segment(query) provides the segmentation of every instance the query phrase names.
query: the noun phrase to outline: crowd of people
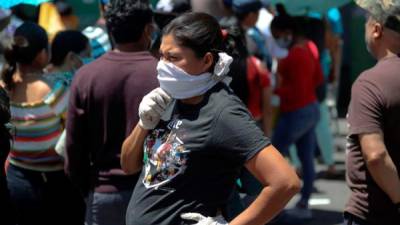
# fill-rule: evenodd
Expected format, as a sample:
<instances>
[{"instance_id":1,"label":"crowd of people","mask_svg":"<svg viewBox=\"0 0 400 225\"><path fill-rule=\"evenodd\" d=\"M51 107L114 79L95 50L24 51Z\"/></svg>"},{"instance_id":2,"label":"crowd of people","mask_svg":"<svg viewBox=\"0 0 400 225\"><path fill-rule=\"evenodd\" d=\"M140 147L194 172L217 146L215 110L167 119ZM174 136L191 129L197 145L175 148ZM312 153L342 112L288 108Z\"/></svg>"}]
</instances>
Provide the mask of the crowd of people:
<instances>
[{"instance_id":1,"label":"crowd of people","mask_svg":"<svg viewBox=\"0 0 400 225\"><path fill-rule=\"evenodd\" d=\"M100 18L91 26L78 31L78 20L67 0L46 3L46 10L55 9L59 15L60 28L45 26L42 21L26 21L13 15L14 11L0 10L1 50L4 60L1 71L0 92L0 163L0 205L2 212L1 225L178 225L252 225L279 224L280 215L293 224L305 223L314 217L309 205L316 177L314 156L319 152L327 166L327 175L334 176L336 172L333 158L334 147L327 101L328 91L336 86L341 62L341 25L323 15L292 16L282 4L273 5L267 0L159 0L99 0ZM400 221L400 145L398 135L400 131L400 75L400 4L395 0L356 0L367 16L366 39L368 50L379 61L375 67L362 73L353 86L348 118L349 130L346 158L347 181L352 194L344 210L344 225L398 225ZM282 212L286 205L300 191L300 197L294 207Z\"/></svg>"}]
</instances>

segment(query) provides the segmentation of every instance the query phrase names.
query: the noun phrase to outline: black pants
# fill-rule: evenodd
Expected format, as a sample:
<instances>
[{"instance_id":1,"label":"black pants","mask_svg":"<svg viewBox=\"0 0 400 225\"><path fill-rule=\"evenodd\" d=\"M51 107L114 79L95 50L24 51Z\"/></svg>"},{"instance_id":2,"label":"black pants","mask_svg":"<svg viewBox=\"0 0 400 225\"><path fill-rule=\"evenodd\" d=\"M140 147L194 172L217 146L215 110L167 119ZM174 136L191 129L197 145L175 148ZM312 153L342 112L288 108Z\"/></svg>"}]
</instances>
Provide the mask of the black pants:
<instances>
[{"instance_id":1,"label":"black pants","mask_svg":"<svg viewBox=\"0 0 400 225\"><path fill-rule=\"evenodd\" d=\"M11 200L15 207L18 225L84 225L85 207L84 200L76 189L72 185L66 176L63 171L51 172L39 172L25 169L10 165L7 171L7 179L10 192Z\"/></svg>"}]
</instances>

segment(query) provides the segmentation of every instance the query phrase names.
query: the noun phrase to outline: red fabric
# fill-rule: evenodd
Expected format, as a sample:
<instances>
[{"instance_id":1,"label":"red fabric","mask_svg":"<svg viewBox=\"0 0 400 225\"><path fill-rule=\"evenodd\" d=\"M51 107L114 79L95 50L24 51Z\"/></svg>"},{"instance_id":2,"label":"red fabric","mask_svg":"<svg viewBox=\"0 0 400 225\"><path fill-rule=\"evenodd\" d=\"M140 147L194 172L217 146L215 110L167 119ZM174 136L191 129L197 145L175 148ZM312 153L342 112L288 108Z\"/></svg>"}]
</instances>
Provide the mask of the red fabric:
<instances>
[{"instance_id":1,"label":"red fabric","mask_svg":"<svg viewBox=\"0 0 400 225\"><path fill-rule=\"evenodd\" d=\"M258 119L262 117L262 90L270 86L271 84L269 72L267 68L263 67L260 60L253 56L247 58L247 78L249 90L248 108L254 118Z\"/></svg>"},{"instance_id":2,"label":"red fabric","mask_svg":"<svg viewBox=\"0 0 400 225\"><path fill-rule=\"evenodd\" d=\"M309 40L305 46L295 46L291 48L287 57L279 62L278 72L282 80L280 86L275 91L280 97L280 108L281 112L289 112L294 111L314 102L317 101L316 94L316 89L323 81L323 74L319 59L318 51L314 43Z\"/></svg>"}]
</instances>

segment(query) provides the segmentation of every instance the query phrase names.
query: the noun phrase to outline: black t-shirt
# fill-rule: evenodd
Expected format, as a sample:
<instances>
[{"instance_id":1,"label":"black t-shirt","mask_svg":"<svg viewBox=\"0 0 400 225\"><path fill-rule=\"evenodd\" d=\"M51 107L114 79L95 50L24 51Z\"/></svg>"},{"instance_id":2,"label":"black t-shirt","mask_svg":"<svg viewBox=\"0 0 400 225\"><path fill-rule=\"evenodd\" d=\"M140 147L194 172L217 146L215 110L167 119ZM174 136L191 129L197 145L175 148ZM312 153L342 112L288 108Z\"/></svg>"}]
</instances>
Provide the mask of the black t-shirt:
<instances>
[{"instance_id":1,"label":"black t-shirt","mask_svg":"<svg viewBox=\"0 0 400 225\"><path fill-rule=\"evenodd\" d=\"M263 149L270 144L270 140L264 136L262 131L258 128L244 105L231 91L226 85L220 83L210 90L205 96L204 100L199 105L187 105L177 102L170 121L160 123L147 137L144 144L144 156L145 164L129 205L127 213L127 225L182 225L186 223L180 219L180 214L188 212L196 212L208 216L215 216L217 212L225 206L241 169L245 163Z\"/></svg>"}]
</instances>

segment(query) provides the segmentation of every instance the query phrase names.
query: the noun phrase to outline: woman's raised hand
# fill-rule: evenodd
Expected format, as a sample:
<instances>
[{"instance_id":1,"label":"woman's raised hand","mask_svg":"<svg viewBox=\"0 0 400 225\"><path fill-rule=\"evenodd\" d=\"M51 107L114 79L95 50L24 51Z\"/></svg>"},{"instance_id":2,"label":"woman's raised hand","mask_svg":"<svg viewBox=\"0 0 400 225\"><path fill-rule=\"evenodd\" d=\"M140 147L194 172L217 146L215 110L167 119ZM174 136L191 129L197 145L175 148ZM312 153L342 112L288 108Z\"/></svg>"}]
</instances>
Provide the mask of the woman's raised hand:
<instances>
[{"instance_id":1,"label":"woman's raised hand","mask_svg":"<svg viewBox=\"0 0 400 225\"><path fill-rule=\"evenodd\" d=\"M139 115L140 119L139 124L143 129L150 130L155 128L159 122L161 117L165 111L167 107L172 100L171 96L164 91L160 88L156 88L148 94L144 96L139 106Z\"/></svg>"}]
</instances>

